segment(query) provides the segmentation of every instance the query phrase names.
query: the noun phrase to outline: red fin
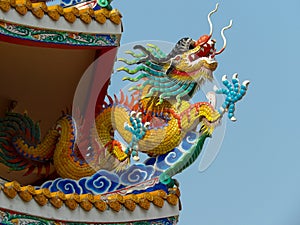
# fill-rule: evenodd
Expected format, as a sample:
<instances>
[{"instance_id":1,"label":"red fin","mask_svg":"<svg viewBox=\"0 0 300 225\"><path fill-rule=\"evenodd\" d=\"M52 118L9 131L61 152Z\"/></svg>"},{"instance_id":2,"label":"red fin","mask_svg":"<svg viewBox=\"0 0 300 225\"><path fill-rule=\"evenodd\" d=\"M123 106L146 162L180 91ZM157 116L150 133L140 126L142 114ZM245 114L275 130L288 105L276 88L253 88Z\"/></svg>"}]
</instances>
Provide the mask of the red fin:
<instances>
[{"instance_id":1,"label":"red fin","mask_svg":"<svg viewBox=\"0 0 300 225\"><path fill-rule=\"evenodd\" d=\"M128 102L128 96L126 95L125 103L124 103L127 107L129 103Z\"/></svg>"},{"instance_id":2,"label":"red fin","mask_svg":"<svg viewBox=\"0 0 300 225\"><path fill-rule=\"evenodd\" d=\"M120 98L119 103L121 103L121 105L124 101L124 93L121 88L120 93Z\"/></svg>"},{"instance_id":3,"label":"red fin","mask_svg":"<svg viewBox=\"0 0 300 225\"><path fill-rule=\"evenodd\" d=\"M119 102L116 95L114 93L114 100L117 105Z\"/></svg>"},{"instance_id":4,"label":"red fin","mask_svg":"<svg viewBox=\"0 0 300 225\"><path fill-rule=\"evenodd\" d=\"M130 109L132 106L133 108L133 105L135 101L135 99L133 95L131 95L131 102L129 104Z\"/></svg>"},{"instance_id":5,"label":"red fin","mask_svg":"<svg viewBox=\"0 0 300 225\"><path fill-rule=\"evenodd\" d=\"M29 167L27 171L23 176L27 176L31 174L32 174L33 170L34 172L35 166L34 167L33 165Z\"/></svg>"},{"instance_id":6,"label":"red fin","mask_svg":"<svg viewBox=\"0 0 300 225\"><path fill-rule=\"evenodd\" d=\"M107 99L108 98L111 105L114 103L114 102L111 96L109 95L107 95Z\"/></svg>"}]
</instances>

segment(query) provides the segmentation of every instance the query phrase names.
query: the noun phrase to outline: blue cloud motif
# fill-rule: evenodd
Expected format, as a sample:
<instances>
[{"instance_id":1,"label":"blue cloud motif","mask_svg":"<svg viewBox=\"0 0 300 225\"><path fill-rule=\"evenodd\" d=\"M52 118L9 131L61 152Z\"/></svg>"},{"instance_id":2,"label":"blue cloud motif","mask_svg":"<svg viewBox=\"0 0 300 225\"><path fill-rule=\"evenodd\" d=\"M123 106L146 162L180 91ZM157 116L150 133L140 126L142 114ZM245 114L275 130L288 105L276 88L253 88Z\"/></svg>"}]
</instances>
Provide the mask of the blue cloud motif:
<instances>
[{"instance_id":1,"label":"blue cloud motif","mask_svg":"<svg viewBox=\"0 0 300 225\"><path fill-rule=\"evenodd\" d=\"M192 145L196 143L197 139L199 136L199 134L195 132L188 132L187 134L182 141L180 145L181 148L185 151L189 150L192 146Z\"/></svg>"},{"instance_id":2,"label":"blue cloud motif","mask_svg":"<svg viewBox=\"0 0 300 225\"><path fill-rule=\"evenodd\" d=\"M79 194L83 193L81 188L77 182L77 181L69 179L62 179L58 181L56 186L58 187L56 188L66 194L76 193Z\"/></svg>"},{"instance_id":3,"label":"blue cloud motif","mask_svg":"<svg viewBox=\"0 0 300 225\"><path fill-rule=\"evenodd\" d=\"M47 181L40 186L41 187L35 187L39 189L42 188L40 189L45 188L50 189L50 185L51 186L53 181L49 180L51 181Z\"/></svg>"},{"instance_id":4,"label":"blue cloud motif","mask_svg":"<svg viewBox=\"0 0 300 225\"><path fill-rule=\"evenodd\" d=\"M78 182L78 183L82 190L82 194L84 194L91 193L92 195L92 191L91 191L86 188L86 184L87 180L89 177L83 177L85 178L81 178Z\"/></svg>"},{"instance_id":5,"label":"blue cloud motif","mask_svg":"<svg viewBox=\"0 0 300 225\"><path fill-rule=\"evenodd\" d=\"M158 157L157 164L156 162L156 167L160 170L164 170L168 169L168 168L179 160L183 153L177 148L174 148L172 151L164 155Z\"/></svg>"},{"instance_id":6,"label":"blue cloud motif","mask_svg":"<svg viewBox=\"0 0 300 225\"><path fill-rule=\"evenodd\" d=\"M85 188L95 194L101 194L113 191L117 189L120 184L119 185L120 182L119 177L115 174L104 170L100 170L89 178L87 179Z\"/></svg>"},{"instance_id":7,"label":"blue cloud motif","mask_svg":"<svg viewBox=\"0 0 300 225\"><path fill-rule=\"evenodd\" d=\"M156 163L157 159L157 157L149 157L151 158L147 158L143 163L146 165L154 165Z\"/></svg>"},{"instance_id":8,"label":"blue cloud motif","mask_svg":"<svg viewBox=\"0 0 300 225\"><path fill-rule=\"evenodd\" d=\"M60 191L59 190L57 187L57 183L62 179L60 178L57 179L53 181L49 181L45 183L40 187L43 188L47 188L52 192Z\"/></svg>"},{"instance_id":9,"label":"blue cloud motif","mask_svg":"<svg viewBox=\"0 0 300 225\"><path fill-rule=\"evenodd\" d=\"M151 179L155 171L154 167L150 165L148 166L143 165L145 164L136 164L138 165L133 165L128 168L120 177L122 183L126 185L133 185L147 180Z\"/></svg>"},{"instance_id":10,"label":"blue cloud motif","mask_svg":"<svg viewBox=\"0 0 300 225\"><path fill-rule=\"evenodd\" d=\"M164 162L165 160L165 162L169 167L175 163L179 160L183 153L181 151L180 152L178 148L175 148L173 151L169 152L170 153L166 156Z\"/></svg>"},{"instance_id":11,"label":"blue cloud motif","mask_svg":"<svg viewBox=\"0 0 300 225\"><path fill-rule=\"evenodd\" d=\"M47 188L52 192L61 191L66 194L75 193L80 194L82 193L82 189L81 188L77 182L71 179L65 179L59 178L52 181L48 181L43 184L42 185L40 188Z\"/></svg>"}]
</instances>

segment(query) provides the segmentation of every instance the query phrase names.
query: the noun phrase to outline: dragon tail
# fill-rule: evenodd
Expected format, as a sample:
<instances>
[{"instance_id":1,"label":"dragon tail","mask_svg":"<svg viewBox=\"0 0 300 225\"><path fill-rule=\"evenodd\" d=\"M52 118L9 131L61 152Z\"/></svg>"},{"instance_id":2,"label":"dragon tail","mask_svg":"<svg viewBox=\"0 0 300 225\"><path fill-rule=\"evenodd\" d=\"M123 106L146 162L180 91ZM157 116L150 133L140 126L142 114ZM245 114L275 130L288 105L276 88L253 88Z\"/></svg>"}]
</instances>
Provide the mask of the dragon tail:
<instances>
[{"instance_id":1,"label":"dragon tail","mask_svg":"<svg viewBox=\"0 0 300 225\"><path fill-rule=\"evenodd\" d=\"M42 174L44 167L45 169L45 174L48 175L51 161L54 149L58 137L58 133L54 130L51 130L44 138L43 142L40 141L40 128L38 123L34 123L32 119L25 114L8 112L4 117L0 119L0 163L6 165L10 170L17 171L25 171L25 176L31 174L37 167L37 175Z\"/></svg>"}]
</instances>

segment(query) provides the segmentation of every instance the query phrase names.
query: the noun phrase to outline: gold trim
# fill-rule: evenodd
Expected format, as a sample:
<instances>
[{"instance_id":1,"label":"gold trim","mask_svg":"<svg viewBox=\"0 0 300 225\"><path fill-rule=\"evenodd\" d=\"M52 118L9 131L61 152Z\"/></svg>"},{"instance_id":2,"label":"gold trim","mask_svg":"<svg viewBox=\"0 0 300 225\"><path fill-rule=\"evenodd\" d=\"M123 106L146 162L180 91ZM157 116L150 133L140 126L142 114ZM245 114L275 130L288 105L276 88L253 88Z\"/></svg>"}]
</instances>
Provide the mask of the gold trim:
<instances>
[{"instance_id":1,"label":"gold trim","mask_svg":"<svg viewBox=\"0 0 300 225\"><path fill-rule=\"evenodd\" d=\"M86 211L90 211L94 207L101 212L103 212L109 208L118 213L123 207L133 212L138 204L143 210L148 210L152 204L157 207L162 208L166 202L174 206L178 204L180 193L178 188L169 189L170 194L167 194L164 190L159 190L137 194L130 194L126 195L114 194L102 196L103 195L81 194L65 194L61 191L53 192L46 188L42 189L35 189L32 185L22 186L17 181L12 181L0 186L0 190L2 190L8 198L13 199L18 195L24 202L29 202L33 199L41 206L43 206L50 202L52 206L58 209L62 207L64 203L70 210L75 210L79 206Z\"/></svg>"},{"instance_id":2,"label":"gold trim","mask_svg":"<svg viewBox=\"0 0 300 225\"><path fill-rule=\"evenodd\" d=\"M92 20L94 20L101 24L105 23L107 19L110 19L114 24L119 25L121 22L122 15L116 8L110 11L104 8L99 10L94 11L93 9L89 8L78 10L76 7L64 8L58 5L48 6L43 2L32 3L30 0L0 0L0 8L2 11L7 12L13 8L21 15L26 15L30 10L33 15L39 19L42 19L47 14L52 20L57 21L62 17L64 17L66 21L70 23L74 23L78 18L82 21L87 24L91 23Z\"/></svg>"},{"instance_id":3,"label":"gold trim","mask_svg":"<svg viewBox=\"0 0 300 225\"><path fill-rule=\"evenodd\" d=\"M10 10L11 6L10 4L10 0L1 0L0 3L0 9L5 12L8 12Z\"/></svg>"}]
</instances>

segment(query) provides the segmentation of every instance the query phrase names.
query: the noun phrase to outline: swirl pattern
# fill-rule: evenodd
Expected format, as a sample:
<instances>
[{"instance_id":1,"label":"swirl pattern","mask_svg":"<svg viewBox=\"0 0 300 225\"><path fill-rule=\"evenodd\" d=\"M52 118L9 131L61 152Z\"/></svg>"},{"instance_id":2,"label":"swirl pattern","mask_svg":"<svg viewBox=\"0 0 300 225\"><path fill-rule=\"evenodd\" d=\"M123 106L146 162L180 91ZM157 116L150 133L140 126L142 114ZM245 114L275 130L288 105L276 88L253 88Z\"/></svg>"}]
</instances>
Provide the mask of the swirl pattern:
<instances>
[{"instance_id":1,"label":"swirl pattern","mask_svg":"<svg viewBox=\"0 0 300 225\"><path fill-rule=\"evenodd\" d=\"M138 164L140 165L133 165L120 176L121 182L126 185L133 185L147 180L151 179L154 172L154 170L153 166L146 166L142 164Z\"/></svg>"},{"instance_id":2,"label":"swirl pattern","mask_svg":"<svg viewBox=\"0 0 300 225\"><path fill-rule=\"evenodd\" d=\"M100 194L113 191L117 189L117 188L120 184L119 177L115 174L109 172L107 171L101 170L91 176L91 178L86 181L86 188L92 192L95 193Z\"/></svg>"}]
</instances>

